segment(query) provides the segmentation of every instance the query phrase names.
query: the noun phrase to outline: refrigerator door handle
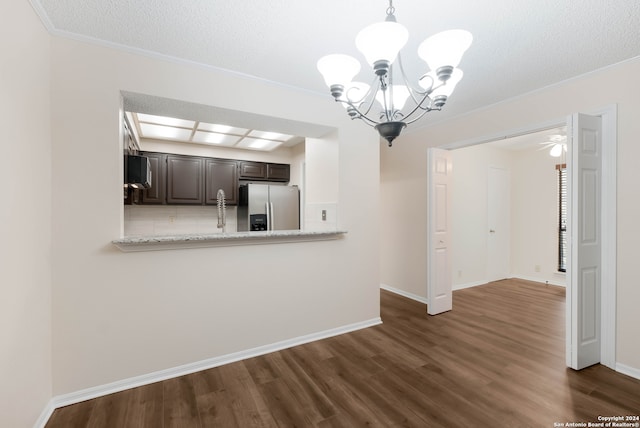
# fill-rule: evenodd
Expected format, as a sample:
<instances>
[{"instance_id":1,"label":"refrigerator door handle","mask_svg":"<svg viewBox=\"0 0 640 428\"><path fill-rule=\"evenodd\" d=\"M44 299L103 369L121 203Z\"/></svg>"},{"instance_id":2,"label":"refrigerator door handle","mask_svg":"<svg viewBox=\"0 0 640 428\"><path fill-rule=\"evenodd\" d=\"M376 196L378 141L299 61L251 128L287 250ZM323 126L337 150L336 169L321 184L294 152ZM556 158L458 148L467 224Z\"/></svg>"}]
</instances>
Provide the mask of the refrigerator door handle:
<instances>
[{"instance_id":1,"label":"refrigerator door handle","mask_svg":"<svg viewBox=\"0 0 640 428\"><path fill-rule=\"evenodd\" d=\"M275 219L274 216L273 204L271 201L269 204L270 209L269 224L269 230L274 230Z\"/></svg>"},{"instance_id":2,"label":"refrigerator door handle","mask_svg":"<svg viewBox=\"0 0 640 428\"><path fill-rule=\"evenodd\" d=\"M265 202L265 210L267 223L266 226L266 230L270 230L271 228L271 215L270 206L269 202Z\"/></svg>"}]
</instances>

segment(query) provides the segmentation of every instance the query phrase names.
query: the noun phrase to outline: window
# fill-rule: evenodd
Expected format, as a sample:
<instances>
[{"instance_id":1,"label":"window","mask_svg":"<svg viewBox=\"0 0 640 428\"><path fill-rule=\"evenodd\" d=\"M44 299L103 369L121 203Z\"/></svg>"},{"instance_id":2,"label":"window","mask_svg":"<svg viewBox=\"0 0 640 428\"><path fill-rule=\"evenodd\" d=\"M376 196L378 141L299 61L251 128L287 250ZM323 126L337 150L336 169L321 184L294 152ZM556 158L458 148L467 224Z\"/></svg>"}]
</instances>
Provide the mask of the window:
<instances>
[{"instance_id":1,"label":"window","mask_svg":"<svg viewBox=\"0 0 640 428\"><path fill-rule=\"evenodd\" d=\"M566 164L560 164L555 166L558 173L558 252L558 266L557 268L559 272L566 272L567 258L567 175Z\"/></svg>"}]
</instances>

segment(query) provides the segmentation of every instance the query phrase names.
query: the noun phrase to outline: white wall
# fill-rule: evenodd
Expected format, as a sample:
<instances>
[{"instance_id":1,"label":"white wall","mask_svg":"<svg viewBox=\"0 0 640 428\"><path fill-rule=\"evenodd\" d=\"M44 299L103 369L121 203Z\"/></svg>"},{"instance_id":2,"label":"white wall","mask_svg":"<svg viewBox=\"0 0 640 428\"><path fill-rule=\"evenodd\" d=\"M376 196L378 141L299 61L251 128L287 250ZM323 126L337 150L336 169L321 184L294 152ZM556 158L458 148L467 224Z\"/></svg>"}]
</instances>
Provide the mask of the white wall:
<instances>
[{"instance_id":1,"label":"white wall","mask_svg":"<svg viewBox=\"0 0 640 428\"><path fill-rule=\"evenodd\" d=\"M290 149L291 151L291 157L290 164L291 162L290 175L290 185L298 185L302 189L304 186L305 177L304 179L305 171L304 173L305 163L305 156L306 152L305 147L306 143L300 143Z\"/></svg>"},{"instance_id":2,"label":"white wall","mask_svg":"<svg viewBox=\"0 0 640 428\"><path fill-rule=\"evenodd\" d=\"M636 120L640 112L640 80L636 78L640 72L640 57L636 59L459 117L408 133L398 139L392 149L381 148L381 197L383 201L381 216L381 283L422 296L426 296L426 155L427 146L438 146L490 136L564 118L574 112L588 112L613 104L618 105L618 180L617 211L618 215L617 258L617 358L619 363L640 370L640 337L637 333L637 308L640 303L640 289L637 285L637 246L640 241L640 201L637 197L637 184L640 179L637 162L640 157L640 145L636 143L640 134L640 121ZM464 81L458 89L463 91Z\"/></svg>"},{"instance_id":3,"label":"white wall","mask_svg":"<svg viewBox=\"0 0 640 428\"><path fill-rule=\"evenodd\" d=\"M512 193L511 197L512 229L512 273L516 277L562 286L566 285L566 274L557 272L558 241L558 173L555 167L562 160L549 156L549 150L534 150L516 151L512 158Z\"/></svg>"},{"instance_id":4,"label":"white wall","mask_svg":"<svg viewBox=\"0 0 640 428\"><path fill-rule=\"evenodd\" d=\"M452 229L452 276L454 288L462 288L480 283L486 282L487 277L488 215L488 168L493 167L503 168L511 172L511 153L503 150L484 145L479 145L452 151L453 170Z\"/></svg>"},{"instance_id":5,"label":"white wall","mask_svg":"<svg viewBox=\"0 0 640 428\"><path fill-rule=\"evenodd\" d=\"M193 66L163 61L70 40L52 37L53 216L53 395L61 394L359 322L379 318L378 236L374 232L378 224L379 153L377 136L366 127L350 122L341 108L327 98ZM121 189L122 166L118 127L121 90L329 126L337 128L340 226L349 231L343 239L333 241L130 253L122 253L109 242L120 235L123 212ZM363 210L371 214L363 218Z\"/></svg>"},{"instance_id":6,"label":"white wall","mask_svg":"<svg viewBox=\"0 0 640 428\"><path fill-rule=\"evenodd\" d=\"M305 145L305 191L304 226L305 230L335 230L339 223L339 212L338 203L340 176L339 165L339 133L333 132L323 138L307 138ZM325 219L321 218L323 210L326 214Z\"/></svg>"},{"instance_id":7,"label":"white wall","mask_svg":"<svg viewBox=\"0 0 640 428\"><path fill-rule=\"evenodd\" d=\"M32 427L51 396L51 170L49 47L49 36L27 1L0 1L0 51L2 55L0 68L0 119L2 126L1 148L4 162L0 171L0 180L3 184L2 205L0 209L0 340L0 427Z\"/></svg>"},{"instance_id":8,"label":"white wall","mask_svg":"<svg viewBox=\"0 0 640 428\"><path fill-rule=\"evenodd\" d=\"M453 287L457 289L487 283L488 208L487 204L488 168L495 167L506 169L510 177L510 275L515 277L558 285L565 285L565 275L557 273L557 179L555 167L558 158L549 157L548 150L540 151L536 148L524 150L506 150L483 144L451 151L454 168L453 189L452 243Z\"/></svg>"}]
</instances>

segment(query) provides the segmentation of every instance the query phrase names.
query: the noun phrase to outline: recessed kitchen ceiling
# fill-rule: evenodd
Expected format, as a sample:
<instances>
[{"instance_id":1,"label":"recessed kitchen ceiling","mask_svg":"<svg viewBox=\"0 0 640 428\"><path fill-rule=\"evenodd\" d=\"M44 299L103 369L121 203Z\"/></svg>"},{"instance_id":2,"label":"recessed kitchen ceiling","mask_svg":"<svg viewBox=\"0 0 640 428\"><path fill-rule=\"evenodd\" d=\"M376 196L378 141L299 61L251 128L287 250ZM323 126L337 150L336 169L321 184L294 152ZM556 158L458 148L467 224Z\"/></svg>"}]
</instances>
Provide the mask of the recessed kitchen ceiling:
<instances>
[{"instance_id":1,"label":"recessed kitchen ceiling","mask_svg":"<svg viewBox=\"0 0 640 428\"><path fill-rule=\"evenodd\" d=\"M363 59L355 46L354 39L359 30L372 23L384 20L388 0L331 0L308 2L292 0L256 1L213 1L185 0L177 2L96 0L30 0L51 34L147 53L205 65L227 73L234 73L321 94L330 102L331 98L316 67L318 58L330 53L342 53ZM403 50L402 64L409 75L418 76L426 71L426 65L417 55L418 44L429 36L445 29L462 28L473 33L474 41L460 65L465 74L453 96L442 111L425 120L427 124L521 95L640 55L640 0L617 0L613 2L598 0L495 0L488 2L465 0L443 2L398 0L393 3L398 21L407 27L411 38ZM370 70L364 66L356 80L369 81Z\"/></svg>"},{"instance_id":2,"label":"recessed kitchen ceiling","mask_svg":"<svg viewBox=\"0 0 640 428\"><path fill-rule=\"evenodd\" d=\"M302 138L287 134L228 126L229 125L216 124L134 112L126 112L129 122L135 127L135 131L139 139L155 139L232 148L263 151L271 151L282 146L290 146L300 142Z\"/></svg>"}]
</instances>

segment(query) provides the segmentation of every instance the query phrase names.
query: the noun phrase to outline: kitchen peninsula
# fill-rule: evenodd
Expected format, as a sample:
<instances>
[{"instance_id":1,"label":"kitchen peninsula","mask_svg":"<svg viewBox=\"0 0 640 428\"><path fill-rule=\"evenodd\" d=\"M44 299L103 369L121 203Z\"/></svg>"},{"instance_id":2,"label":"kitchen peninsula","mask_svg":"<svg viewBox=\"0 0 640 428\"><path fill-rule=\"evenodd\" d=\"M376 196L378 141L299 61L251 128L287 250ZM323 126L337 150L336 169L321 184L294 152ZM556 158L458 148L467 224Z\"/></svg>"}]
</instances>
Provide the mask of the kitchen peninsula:
<instances>
[{"instance_id":1,"label":"kitchen peninsula","mask_svg":"<svg viewBox=\"0 0 640 428\"><path fill-rule=\"evenodd\" d=\"M129 252L181 249L209 247L264 244L285 243L341 239L348 231L340 230L331 231L319 230L315 231L295 230L288 231L240 232L229 233L197 234L157 236L129 237L113 240L112 243L122 251Z\"/></svg>"}]
</instances>

